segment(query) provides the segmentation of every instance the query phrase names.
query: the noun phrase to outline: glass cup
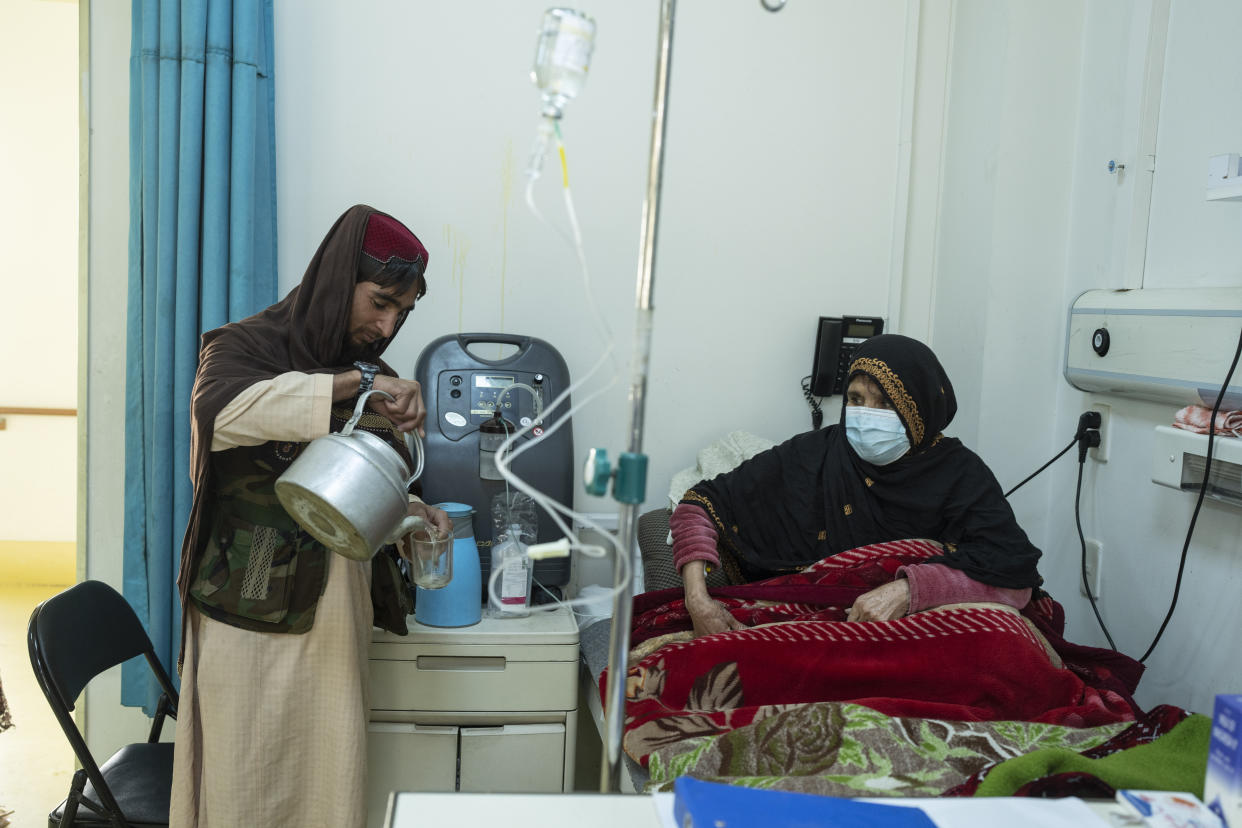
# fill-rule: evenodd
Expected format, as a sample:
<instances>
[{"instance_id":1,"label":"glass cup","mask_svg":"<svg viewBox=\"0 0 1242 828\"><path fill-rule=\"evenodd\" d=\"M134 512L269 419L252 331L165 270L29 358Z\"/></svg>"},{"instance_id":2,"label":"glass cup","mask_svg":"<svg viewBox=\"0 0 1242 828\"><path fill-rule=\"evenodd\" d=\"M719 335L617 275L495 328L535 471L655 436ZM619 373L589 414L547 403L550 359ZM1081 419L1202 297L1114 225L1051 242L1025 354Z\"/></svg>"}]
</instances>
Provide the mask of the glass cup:
<instances>
[{"instance_id":1,"label":"glass cup","mask_svg":"<svg viewBox=\"0 0 1242 828\"><path fill-rule=\"evenodd\" d=\"M426 589L438 589L447 585L452 579L452 556L453 536L441 532L429 523L407 536L407 541L402 547L402 555L410 564L412 579L417 586Z\"/></svg>"}]
</instances>

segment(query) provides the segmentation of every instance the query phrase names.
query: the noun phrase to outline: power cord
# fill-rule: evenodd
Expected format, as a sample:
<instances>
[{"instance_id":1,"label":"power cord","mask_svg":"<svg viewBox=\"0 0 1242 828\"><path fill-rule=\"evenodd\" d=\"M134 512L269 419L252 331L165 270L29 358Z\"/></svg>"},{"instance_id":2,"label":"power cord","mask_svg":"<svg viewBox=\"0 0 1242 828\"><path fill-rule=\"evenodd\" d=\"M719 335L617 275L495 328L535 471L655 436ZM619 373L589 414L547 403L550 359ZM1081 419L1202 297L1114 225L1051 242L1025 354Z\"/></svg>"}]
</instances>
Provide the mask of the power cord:
<instances>
[{"instance_id":1,"label":"power cord","mask_svg":"<svg viewBox=\"0 0 1242 828\"><path fill-rule=\"evenodd\" d=\"M1080 510L1082 482L1086 456L1089 448L1100 446L1101 437L1098 428L1100 417L1098 412L1086 412L1080 419L1080 436L1077 440L1079 447L1077 481L1075 499L1075 523L1080 543L1081 554L1080 562L1082 585L1097 620L1111 649L1116 650L1116 646L1100 613L1090 585L1087 569L1085 537L1082 526ZM1093 413L1096 428L1082 429L1083 420Z\"/></svg>"},{"instance_id":2,"label":"power cord","mask_svg":"<svg viewBox=\"0 0 1242 828\"><path fill-rule=\"evenodd\" d=\"M1074 438L1068 445L1030 475L1005 493L1005 498L1039 474L1076 445L1078 446L1078 468L1074 510L1076 527L1080 542L1081 555L1080 561L1082 584L1098 622L1111 648L1116 651L1116 647L1097 607L1096 599L1091 590L1087 573L1085 536L1082 527L1080 510L1083 474L1088 449L1101 445L1101 436L1099 430L1102 419L1099 412L1089 410L1080 415Z\"/></svg>"},{"instance_id":3,"label":"power cord","mask_svg":"<svg viewBox=\"0 0 1242 828\"><path fill-rule=\"evenodd\" d=\"M1145 662L1157 645L1171 618L1177 603L1189 547L1199 513L1205 497L1210 477L1212 457L1214 444L1216 418L1242 353L1242 332L1240 332L1238 344L1226 377L1217 396L1208 421L1208 443L1203 478L1187 532L1181 553L1173 595L1169 609L1154 639L1139 661Z\"/></svg>"},{"instance_id":4,"label":"power cord","mask_svg":"<svg viewBox=\"0 0 1242 828\"><path fill-rule=\"evenodd\" d=\"M818 430L822 427L823 414L819 400L812 394L811 387L812 376L808 375L801 379L801 388L807 402L811 409L811 415L813 430Z\"/></svg>"},{"instance_id":5,"label":"power cord","mask_svg":"<svg viewBox=\"0 0 1242 828\"><path fill-rule=\"evenodd\" d=\"M1008 498L1011 494L1042 472L1077 444L1082 441L1085 433L1090 430L1095 430L1095 446L1099 446L1099 438L1098 429L1101 423L1101 417L1098 411L1087 411L1080 416L1075 436L1067 446L1023 480L1004 493L1004 497ZM1080 447L1080 456L1085 457L1085 448Z\"/></svg>"},{"instance_id":6,"label":"power cord","mask_svg":"<svg viewBox=\"0 0 1242 828\"><path fill-rule=\"evenodd\" d=\"M1242 353L1242 331L1240 331L1237 347L1226 376L1216 397L1208 422L1208 443L1203 476L1182 548L1170 606L1157 633L1144 654L1137 660L1144 664L1158 644L1176 608L1189 548L1210 480L1217 417ZM1088 582L1086 564L1086 545L1080 517L1080 506L1083 471L1087 450L1100 445L1100 416L1097 412L1089 411L1081 414L1074 440L1050 460L1006 493L1006 498L1057 460L1076 444L1079 446L1079 466L1075 499L1075 520L1081 547L1081 566L1083 586L1101 628L1112 649L1116 647L1100 614Z\"/></svg>"}]
</instances>

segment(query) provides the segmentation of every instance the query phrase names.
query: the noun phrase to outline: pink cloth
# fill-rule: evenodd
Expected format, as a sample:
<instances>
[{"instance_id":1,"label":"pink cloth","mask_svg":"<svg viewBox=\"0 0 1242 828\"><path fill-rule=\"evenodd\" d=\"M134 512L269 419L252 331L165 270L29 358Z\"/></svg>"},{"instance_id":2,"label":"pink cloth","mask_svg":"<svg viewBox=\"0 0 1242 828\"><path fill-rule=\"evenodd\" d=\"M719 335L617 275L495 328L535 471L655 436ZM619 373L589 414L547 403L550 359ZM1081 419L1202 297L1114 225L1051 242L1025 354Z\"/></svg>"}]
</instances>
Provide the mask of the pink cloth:
<instances>
[{"instance_id":1,"label":"pink cloth","mask_svg":"<svg viewBox=\"0 0 1242 828\"><path fill-rule=\"evenodd\" d=\"M1181 409L1176 413L1173 424L1174 427L1202 434L1208 434L1208 425L1211 418L1211 408L1196 405L1192 405ZM1242 411L1236 410L1222 410L1217 412L1215 423L1215 433L1219 435L1242 436Z\"/></svg>"},{"instance_id":2,"label":"pink cloth","mask_svg":"<svg viewBox=\"0 0 1242 828\"><path fill-rule=\"evenodd\" d=\"M897 572L897 577L905 577L909 580L910 598L909 614L948 604L988 602L1005 604L1021 610L1030 600L1032 592L1031 588L1013 589L986 585L971 578L963 572L943 564L915 564L902 566Z\"/></svg>"},{"instance_id":3,"label":"pink cloth","mask_svg":"<svg viewBox=\"0 0 1242 828\"><path fill-rule=\"evenodd\" d=\"M717 550L717 533L713 523L705 511L694 505L682 503L675 508L670 516L669 525L673 539L672 550L674 567L679 572L686 563L696 560L703 560L713 567L719 566L719 558Z\"/></svg>"}]
</instances>

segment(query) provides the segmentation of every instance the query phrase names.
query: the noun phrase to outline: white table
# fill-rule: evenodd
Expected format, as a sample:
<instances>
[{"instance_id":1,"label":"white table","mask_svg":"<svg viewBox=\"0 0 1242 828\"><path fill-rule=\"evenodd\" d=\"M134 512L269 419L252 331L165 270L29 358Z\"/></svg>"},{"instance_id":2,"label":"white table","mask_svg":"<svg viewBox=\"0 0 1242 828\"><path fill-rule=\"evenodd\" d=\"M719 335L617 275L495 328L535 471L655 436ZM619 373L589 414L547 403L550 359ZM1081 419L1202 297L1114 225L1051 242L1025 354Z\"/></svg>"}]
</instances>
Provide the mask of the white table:
<instances>
[{"instance_id":1,"label":"white table","mask_svg":"<svg viewBox=\"0 0 1242 828\"><path fill-rule=\"evenodd\" d=\"M421 826L480 825L528 826L532 828L659 828L676 825L672 820L673 794L636 795L579 793L563 794L486 794L399 792L391 797L384 828L417 828ZM1007 828L1090 828L1110 825L1107 814L1116 807L1111 801L1088 801L1075 799L995 798L893 799L871 800L888 804L904 804L921 806L940 828L960 828L1001 825Z\"/></svg>"}]
</instances>

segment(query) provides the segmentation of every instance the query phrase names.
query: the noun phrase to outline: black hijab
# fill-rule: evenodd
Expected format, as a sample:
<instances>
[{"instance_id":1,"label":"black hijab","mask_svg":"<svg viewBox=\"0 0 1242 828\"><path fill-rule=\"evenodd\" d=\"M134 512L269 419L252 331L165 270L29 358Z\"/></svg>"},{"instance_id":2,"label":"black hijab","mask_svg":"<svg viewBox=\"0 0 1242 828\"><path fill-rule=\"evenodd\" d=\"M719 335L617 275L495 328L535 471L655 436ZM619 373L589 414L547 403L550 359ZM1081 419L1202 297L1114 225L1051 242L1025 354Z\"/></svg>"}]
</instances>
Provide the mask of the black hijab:
<instances>
[{"instance_id":1,"label":"black hijab","mask_svg":"<svg viewBox=\"0 0 1242 828\"><path fill-rule=\"evenodd\" d=\"M862 460L846 440L843 405L841 422L821 430L801 434L688 491L682 500L704 508L716 524L723 553L736 557L745 575L752 578L794 570L831 555L872 543L910 538L929 538L945 544L945 556L932 560L959 569L981 583L1008 588L1037 587L1042 581L1035 566L1041 554L1018 525L997 481L981 459L957 440L941 434L957 411L952 385L935 355L926 345L907 337L889 334L868 339L856 351L848 373L849 380L862 373L874 380L905 426L912 449L890 465L878 466Z\"/></svg>"}]
</instances>

